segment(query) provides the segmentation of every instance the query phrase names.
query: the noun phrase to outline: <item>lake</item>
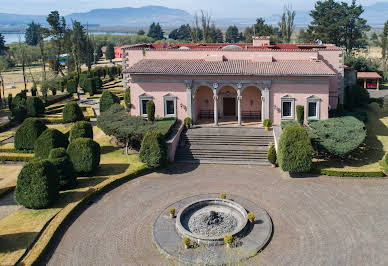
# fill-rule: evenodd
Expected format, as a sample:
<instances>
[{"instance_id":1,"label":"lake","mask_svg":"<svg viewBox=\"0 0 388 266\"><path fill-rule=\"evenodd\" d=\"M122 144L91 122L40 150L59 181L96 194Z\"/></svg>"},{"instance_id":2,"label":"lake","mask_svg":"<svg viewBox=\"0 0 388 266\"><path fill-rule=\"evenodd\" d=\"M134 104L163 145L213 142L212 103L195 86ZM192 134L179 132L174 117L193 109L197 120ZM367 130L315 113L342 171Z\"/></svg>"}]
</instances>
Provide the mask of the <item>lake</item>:
<instances>
[{"instance_id":1,"label":"lake","mask_svg":"<svg viewBox=\"0 0 388 266\"><path fill-rule=\"evenodd\" d=\"M5 42L6 44L10 44L14 42L18 42L20 37L20 39L23 43L25 41L24 34L25 33L2 33L3 37L4 35ZM109 32L89 32L89 34L101 34L120 35L136 35L136 33L127 33Z\"/></svg>"}]
</instances>

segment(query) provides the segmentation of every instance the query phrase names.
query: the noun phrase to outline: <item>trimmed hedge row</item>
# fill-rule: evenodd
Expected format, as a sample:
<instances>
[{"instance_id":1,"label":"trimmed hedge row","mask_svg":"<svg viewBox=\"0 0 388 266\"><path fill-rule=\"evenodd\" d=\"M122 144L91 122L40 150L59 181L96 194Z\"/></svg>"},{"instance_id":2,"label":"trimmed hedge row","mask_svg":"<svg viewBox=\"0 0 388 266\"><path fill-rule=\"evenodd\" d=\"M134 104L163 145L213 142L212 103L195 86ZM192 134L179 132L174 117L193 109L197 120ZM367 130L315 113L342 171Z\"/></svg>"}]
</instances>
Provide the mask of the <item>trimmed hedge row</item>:
<instances>
[{"instance_id":1,"label":"trimmed hedge row","mask_svg":"<svg viewBox=\"0 0 388 266\"><path fill-rule=\"evenodd\" d=\"M66 104L63 110L62 117L63 121L66 123L80 121L84 119L83 113L81 109L77 103L75 102L70 102Z\"/></svg>"},{"instance_id":2,"label":"trimmed hedge row","mask_svg":"<svg viewBox=\"0 0 388 266\"><path fill-rule=\"evenodd\" d=\"M72 142L77 139L80 138L88 138L93 139L93 133L92 124L91 126L90 122L84 121L78 121L72 126L69 135L69 141Z\"/></svg>"},{"instance_id":3,"label":"trimmed hedge row","mask_svg":"<svg viewBox=\"0 0 388 266\"><path fill-rule=\"evenodd\" d=\"M383 171L342 171L338 170L322 169L313 169L313 173L330 176L345 177L384 177L385 175Z\"/></svg>"},{"instance_id":4,"label":"trimmed hedge row","mask_svg":"<svg viewBox=\"0 0 388 266\"><path fill-rule=\"evenodd\" d=\"M141 144L139 155L140 160L148 166L151 167L157 167L165 165L167 162L167 147L165 137L163 134L158 131L149 131L145 136Z\"/></svg>"},{"instance_id":5,"label":"trimmed hedge row","mask_svg":"<svg viewBox=\"0 0 388 266\"><path fill-rule=\"evenodd\" d=\"M111 92L107 90L104 90L100 99L100 112L104 112L108 110L109 110L110 107L115 104L120 104L120 100L116 95Z\"/></svg>"},{"instance_id":6,"label":"trimmed hedge row","mask_svg":"<svg viewBox=\"0 0 388 266\"><path fill-rule=\"evenodd\" d=\"M73 187L76 183L76 174L74 170L72 162L71 162L69 157L64 148L56 148L51 150L49 156L49 160L56 168L58 172L59 182L61 190L62 189L69 188Z\"/></svg>"},{"instance_id":7,"label":"trimmed hedge row","mask_svg":"<svg viewBox=\"0 0 388 266\"><path fill-rule=\"evenodd\" d=\"M34 158L33 154L22 153L18 153L10 154L11 153L5 154L1 154L0 152L0 161L8 161L25 162L30 161L34 159Z\"/></svg>"}]
</instances>

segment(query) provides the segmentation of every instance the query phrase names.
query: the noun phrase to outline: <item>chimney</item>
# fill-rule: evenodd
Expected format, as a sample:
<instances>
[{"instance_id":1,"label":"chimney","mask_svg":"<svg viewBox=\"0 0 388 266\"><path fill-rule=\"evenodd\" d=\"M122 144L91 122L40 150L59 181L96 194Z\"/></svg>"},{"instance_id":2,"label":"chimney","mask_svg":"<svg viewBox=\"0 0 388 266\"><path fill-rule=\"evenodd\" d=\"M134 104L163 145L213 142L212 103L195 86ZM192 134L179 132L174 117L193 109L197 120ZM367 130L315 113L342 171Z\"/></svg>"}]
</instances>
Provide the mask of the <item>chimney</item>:
<instances>
[{"instance_id":1,"label":"chimney","mask_svg":"<svg viewBox=\"0 0 388 266\"><path fill-rule=\"evenodd\" d=\"M255 36L257 37L253 37L253 47L260 47L268 45L270 45L270 36Z\"/></svg>"}]
</instances>

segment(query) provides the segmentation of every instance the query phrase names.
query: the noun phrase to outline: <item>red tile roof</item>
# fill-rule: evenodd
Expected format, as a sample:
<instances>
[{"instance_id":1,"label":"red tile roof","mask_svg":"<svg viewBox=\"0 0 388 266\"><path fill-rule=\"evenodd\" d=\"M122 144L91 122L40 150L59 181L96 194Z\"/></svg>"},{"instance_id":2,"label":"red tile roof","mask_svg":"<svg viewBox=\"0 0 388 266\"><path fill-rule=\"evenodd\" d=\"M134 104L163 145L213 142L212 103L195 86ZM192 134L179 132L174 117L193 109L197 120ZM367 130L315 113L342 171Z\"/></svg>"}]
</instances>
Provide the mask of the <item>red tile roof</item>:
<instances>
[{"instance_id":1,"label":"red tile roof","mask_svg":"<svg viewBox=\"0 0 388 266\"><path fill-rule=\"evenodd\" d=\"M357 79L381 79L382 77L376 72L358 72L357 75Z\"/></svg>"},{"instance_id":2,"label":"red tile roof","mask_svg":"<svg viewBox=\"0 0 388 266\"><path fill-rule=\"evenodd\" d=\"M193 60L172 60L150 59L143 59L128 69L125 73L136 74L143 74L188 75L228 75L263 76L332 76L336 73L331 69L322 61L288 61L266 62L254 62L246 60L213 61Z\"/></svg>"}]
</instances>

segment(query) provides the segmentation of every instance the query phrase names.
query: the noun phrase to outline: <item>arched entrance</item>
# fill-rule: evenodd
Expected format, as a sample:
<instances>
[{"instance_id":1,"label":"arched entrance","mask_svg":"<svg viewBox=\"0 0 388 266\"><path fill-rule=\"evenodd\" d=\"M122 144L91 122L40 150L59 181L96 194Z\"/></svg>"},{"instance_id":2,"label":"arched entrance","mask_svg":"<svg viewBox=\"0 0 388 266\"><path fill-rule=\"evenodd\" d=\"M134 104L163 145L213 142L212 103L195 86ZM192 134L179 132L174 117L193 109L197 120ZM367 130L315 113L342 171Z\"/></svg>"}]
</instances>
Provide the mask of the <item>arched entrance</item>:
<instances>
[{"instance_id":1,"label":"arched entrance","mask_svg":"<svg viewBox=\"0 0 388 266\"><path fill-rule=\"evenodd\" d=\"M196 89L194 96L194 122L198 122L199 121L204 122L204 123L209 121L213 123L214 115L214 103L213 92L211 88L207 86L201 86Z\"/></svg>"},{"instance_id":2,"label":"arched entrance","mask_svg":"<svg viewBox=\"0 0 388 266\"><path fill-rule=\"evenodd\" d=\"M218 93L218 105L220 112L220 118L224 120L232 121L237 119L238 112L237 107L237 93L235 89L233 87L229 86L223 86Z\"/></svg>"},{"instance_id":3,"label":"arched entrance","mask_svg":"<svg viewBox=\"0 0 388 266\"><path fill-rule=\"evenodd\" d=\"M241 114L243 122L248 121L246 122L261 121L262 119L262 95L260 89L254 86L245 87L242 93L241 106Z\"/></svg>"}]
</instances>

